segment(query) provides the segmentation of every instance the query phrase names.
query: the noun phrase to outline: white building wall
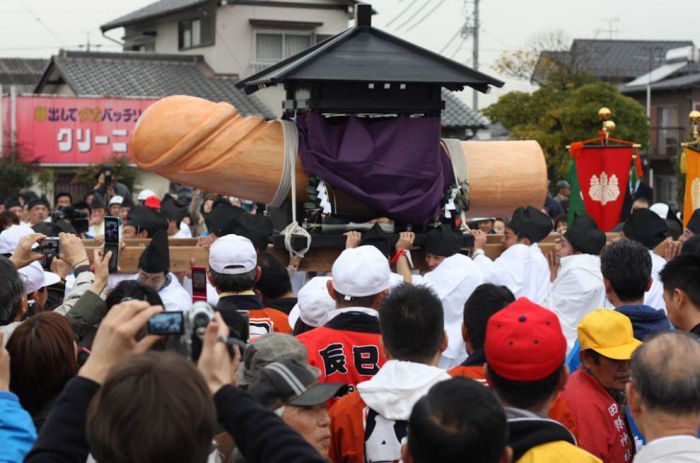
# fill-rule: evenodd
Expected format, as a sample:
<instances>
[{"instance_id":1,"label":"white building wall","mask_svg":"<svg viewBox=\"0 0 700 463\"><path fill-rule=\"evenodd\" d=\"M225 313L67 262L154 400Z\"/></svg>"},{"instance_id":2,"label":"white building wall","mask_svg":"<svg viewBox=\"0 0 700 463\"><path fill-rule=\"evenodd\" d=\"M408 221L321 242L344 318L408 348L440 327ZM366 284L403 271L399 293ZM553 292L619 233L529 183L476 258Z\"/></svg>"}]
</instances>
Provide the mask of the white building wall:
<instances>
[{"instance_id":1,"label":"white building wall","mask_svg":"<svg viewBox=\"0 0 700 463\"><path fill-rule=\"evenodd\" d=\"M215 12L215 45L180 50L178 40L178 23L184 20L198 17L205 13L207 9L196 9L180 14L171 16L149 23L127 28L126 35L127 44L134 37L146 31L155 31L155 52L169 54L190 54L203 55L207 64L216 74L234 74L244 78L254 73L255 49L255 28L250 24L250 20L288 21L293 22L323 23L315 29L303 29L302 31L323 35L331 35L339 33L348 28L351 16L347 9L339 6L345 6L346 2L335 0L290 0L294 3L316 3L324 5L338 5L338 8L276 7L261 5L229 5L219 6ZM278 116L282 114L282 102L284 98L284 91L282 87L275 87L256 92L256 96L262 100L264 104ZM266 31L282 31L286 29L265 28ZM287 30L299 32L300 28Z\"/></svg>"}]
</instances>

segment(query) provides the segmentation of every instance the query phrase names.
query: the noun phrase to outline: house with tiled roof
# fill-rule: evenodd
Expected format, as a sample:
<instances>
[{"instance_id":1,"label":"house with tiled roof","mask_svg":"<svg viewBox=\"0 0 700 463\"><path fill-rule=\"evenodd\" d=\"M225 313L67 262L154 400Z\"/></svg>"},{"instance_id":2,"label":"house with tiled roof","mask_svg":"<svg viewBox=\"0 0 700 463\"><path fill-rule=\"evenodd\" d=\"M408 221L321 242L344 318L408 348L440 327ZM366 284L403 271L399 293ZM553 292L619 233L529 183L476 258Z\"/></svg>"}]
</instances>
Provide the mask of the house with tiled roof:
<instances>
[{"instance_id":1,"label":"house with tiled roof","mask_svg":"<svg viewBox=\"0 0 700 463\"><path fill-rule=\"evenodd\" d=\"M269 119L275 117L271 110L254 95L246 95L234 86L237 78L226 75L215 74L201 55L145 53L137 52L93 52L61 50L58 55L52 57L43 74L35 85L34 93L55 94L67 96L89 96L158 98L171 95L184 94L216 101L224 101L234 105L242 115L257 115Z\"/></svg>"},{"instance_id":2,"label":"house with tiled roof","mask_svg":"<svg viewBox=\"0 0 700 463\"><path fill-rule=\"evenodd\" d=\"M542 51L535 67L531 80L536 83L542 83L546 77L546 72L553 65L558 65L573 69L580 72L587 72L606 82L617 85L627 83L657 67L664 63L666 53L670 50L694 45L692 41L627 40L605 39L574 39L569 49L565 51Z\"/></svg>"},{"instance_id":3,"label":"house with tiled roof","mask_svg":"<svg viewBox=\"0 0 700 463\"><path fill-rule=\"evenodd\" d=\"M2 86L2 93L9 94L11 87L14 86L17 93L31 93L34 89L49 61L46 59L24 58L0 58L0 86Z\"/></svg>"}]
</instances>

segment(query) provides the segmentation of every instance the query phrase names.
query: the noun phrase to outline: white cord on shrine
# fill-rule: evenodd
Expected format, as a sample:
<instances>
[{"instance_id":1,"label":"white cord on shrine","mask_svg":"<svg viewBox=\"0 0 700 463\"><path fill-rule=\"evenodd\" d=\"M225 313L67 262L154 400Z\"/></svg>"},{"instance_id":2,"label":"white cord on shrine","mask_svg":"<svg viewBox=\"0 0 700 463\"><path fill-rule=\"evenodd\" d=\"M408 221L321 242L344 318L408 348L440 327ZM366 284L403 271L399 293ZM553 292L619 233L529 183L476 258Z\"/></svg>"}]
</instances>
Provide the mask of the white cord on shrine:
<instances>
[{"instance_id":1,"label":"white cord on shrine","mask_svg":"<svg viewBox=\"0 0 700 463\"><path fill-rule=\"evenodd\" d=\"M298 135L296 125L291 121L281 120L283 126L285 139L285 155L283 172L279 187L272 204L273 205L284 190L282 198L278 205L281 205L291 188L291 192L292 222L280 232L284 237L285 248L289 253L290 257L289 264L291 269L295 271L298 268L299 262L310 248L311 238L310 234L302 227L298 224L296 213L297 206L296 201L296 159L298 148ZM292 238L295 234L306 238L307 244L305 248L299 251L294 250L292 243Z\"/></svg>"}]
</instances>

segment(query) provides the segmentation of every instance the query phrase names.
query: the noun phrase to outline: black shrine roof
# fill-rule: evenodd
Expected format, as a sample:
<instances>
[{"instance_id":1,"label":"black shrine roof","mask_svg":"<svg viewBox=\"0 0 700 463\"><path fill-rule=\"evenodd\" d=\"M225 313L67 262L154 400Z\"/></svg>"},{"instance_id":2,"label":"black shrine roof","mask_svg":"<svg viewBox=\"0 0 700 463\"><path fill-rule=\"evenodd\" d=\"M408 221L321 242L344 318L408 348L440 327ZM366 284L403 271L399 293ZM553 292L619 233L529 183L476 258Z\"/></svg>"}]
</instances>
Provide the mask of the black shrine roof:
<instances>
[{"instance_id":1,"label":"black shrine roof","mask_svg":"<svg viewBox=\"0 0 700 463\"><path fill-rule=\"evenodd\" d=\"M502 87L504 82L375 28L371 26L371 6L359 4L356 9L356 22L355 26L245 79L235 84L249 94L266 87L289 82L305 83L318 82L364 82L381 84L386 83L419 83L439 85L453 91L459 91L468 86L485 93L491 86Z\"/></svg>"}]
</instances>

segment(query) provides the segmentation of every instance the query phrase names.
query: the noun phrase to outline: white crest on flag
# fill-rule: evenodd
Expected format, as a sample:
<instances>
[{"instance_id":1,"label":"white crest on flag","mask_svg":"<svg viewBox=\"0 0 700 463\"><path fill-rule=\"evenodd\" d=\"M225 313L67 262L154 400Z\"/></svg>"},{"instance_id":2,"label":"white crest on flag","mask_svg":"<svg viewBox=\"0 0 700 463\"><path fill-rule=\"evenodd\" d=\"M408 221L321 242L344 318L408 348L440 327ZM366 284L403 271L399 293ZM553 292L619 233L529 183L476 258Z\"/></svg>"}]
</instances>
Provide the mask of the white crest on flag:
<instances>
[{"instance_id":1,"label":"white crest on flag","mask_svg":"<svg viewBox=\"0 0 700 463\"><path fill-rule=\"evenodd\" d=\"M691 188L691 197L693 209L697 209L700 208L700 178L696 178L692 181Z\"/></svg>"},{"instance_id":2,"label":"white crest on flag","mask_svg":"<svg viewBox=\"0 0 700 463\"><path fill-rule=\"evenodd\" d=\"M606 172L602 172L599 179L596 175L591 176L589 194L592 200L597 201L604 205L609 202L616 201L620 194L620 191L617 176L613 174L609 179Z\"/></svg>"}]
</instances>

